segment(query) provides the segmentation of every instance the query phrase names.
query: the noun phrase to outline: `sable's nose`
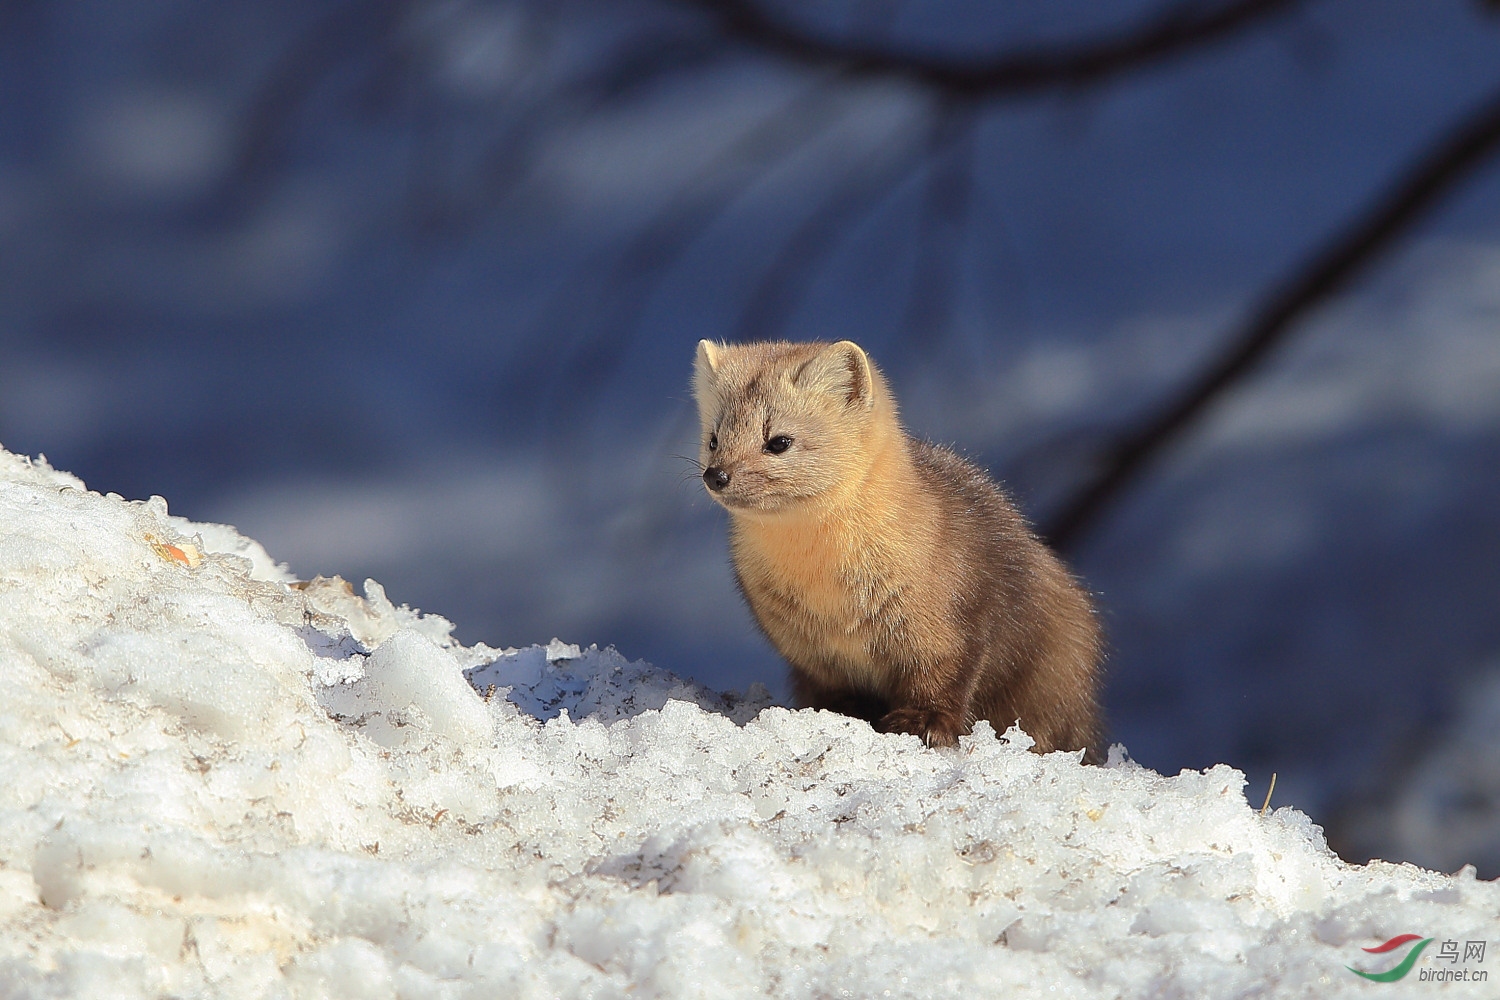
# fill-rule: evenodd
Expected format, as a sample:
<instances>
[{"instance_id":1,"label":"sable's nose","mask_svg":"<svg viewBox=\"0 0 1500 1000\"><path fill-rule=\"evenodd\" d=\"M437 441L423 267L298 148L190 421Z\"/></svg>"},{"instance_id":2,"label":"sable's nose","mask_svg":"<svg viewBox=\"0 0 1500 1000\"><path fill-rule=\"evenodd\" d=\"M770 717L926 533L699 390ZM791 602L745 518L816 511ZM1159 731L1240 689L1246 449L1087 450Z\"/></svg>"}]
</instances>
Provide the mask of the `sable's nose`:
<instances>
[{"instance_id":1,"label":"sable's nose","mask_svg":"<svg viewBox=\"0 0 1500 1000\"><path fill-rule=\"evenodd\" d=\"M728 485L731 478L729 473L720 466L710 466L704 470L702 477L709 489L716 492L720 491Z\"/></svg>"}]
</instances>

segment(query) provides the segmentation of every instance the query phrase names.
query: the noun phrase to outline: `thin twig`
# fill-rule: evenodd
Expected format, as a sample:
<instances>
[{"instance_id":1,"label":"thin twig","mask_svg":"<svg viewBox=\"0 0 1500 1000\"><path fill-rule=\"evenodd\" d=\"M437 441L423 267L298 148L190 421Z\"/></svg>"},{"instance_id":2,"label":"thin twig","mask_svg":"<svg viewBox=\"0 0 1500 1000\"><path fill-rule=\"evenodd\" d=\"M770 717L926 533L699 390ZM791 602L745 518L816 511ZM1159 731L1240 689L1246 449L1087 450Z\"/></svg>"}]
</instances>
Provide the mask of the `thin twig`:
<instances>
[{"instance_id":1,"label":"thin twig","mask_svg":"<svg viewBox=\"0 0 1500 1000\"><path fill-rule=\"evenodd\" d=\"M1264 816L1267 812L1276 783L1277 778L1277 774L1273 772L1263 804L1259 811L1260 816Z\"/></svg>"}]
</instances>

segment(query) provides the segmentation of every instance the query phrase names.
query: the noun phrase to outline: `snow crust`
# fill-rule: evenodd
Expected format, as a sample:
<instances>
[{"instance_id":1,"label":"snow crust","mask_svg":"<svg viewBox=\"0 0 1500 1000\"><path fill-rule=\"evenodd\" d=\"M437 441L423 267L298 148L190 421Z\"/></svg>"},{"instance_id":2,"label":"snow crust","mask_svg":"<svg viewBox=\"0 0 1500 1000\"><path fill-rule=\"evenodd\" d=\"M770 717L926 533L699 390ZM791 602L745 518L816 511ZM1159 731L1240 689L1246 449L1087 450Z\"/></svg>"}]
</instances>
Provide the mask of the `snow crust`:
<instances>
[{"instance_id":1,"label":"snow crust","mask_svg":"<svg viewBox=\"0 0 1500 1000\"><path fill-rule=\"evenodd\" d=\"M373 580L359 594L338 578L300 583L234 529L175 519L159 497L141 503L87 492L77 478L0 450L0 995L8 997L552 997L909 996L1104 997L1353 996L1372 987L1344 967L1376 968L1360 948L1408 931L1462 940L1492 937L1500 917L1500 884L1387 864L1346 866L1327 849L1320 830L1292 807L1262 815L1244 800L1242 774L1224 766L1167 778L1131 763L1117 747L1108 767L1082 767L1075 754L1036 755L1019 729L998 737L984 725L955 751L935 751L836 715L773 706L764 690L721 696L608 650L557 642L520 649L458 646L443 619L395 606ZM1494 985L1447 983L1455 996Z\"/></svg>"}]
</instances>

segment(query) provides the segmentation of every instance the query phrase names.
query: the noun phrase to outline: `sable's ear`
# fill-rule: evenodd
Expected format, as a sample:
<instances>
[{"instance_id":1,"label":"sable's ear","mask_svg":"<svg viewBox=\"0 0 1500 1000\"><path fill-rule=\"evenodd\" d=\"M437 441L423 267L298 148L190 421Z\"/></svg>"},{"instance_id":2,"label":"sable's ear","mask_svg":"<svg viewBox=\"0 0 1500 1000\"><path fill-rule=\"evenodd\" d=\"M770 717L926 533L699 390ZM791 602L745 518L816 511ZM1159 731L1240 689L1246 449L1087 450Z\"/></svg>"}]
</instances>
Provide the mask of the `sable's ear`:
<instances>
[{"instance_id":1,"label":"sable's ear","mask_svg":"<svg viewBox=\"0 0 1500 1000\"><path fill-rule=\"evenodd\" d=\"M719 346L706 339L698 341L696 356L696 368L699 373L711 376L716 373L719 360Z\"/></svg>"},{"instance_id":2,"label":"sable's ear","mask_svg":"<svg viewBox=\"0 0 1500 1000\"><path fill-rule=\"evenodd\" d=\"M873 405L873 375L868 357L857 344L845 339L829 346L799 369L794 378L794 384L803 389L840 395L847 404L859 403L867 408Z\"/></svg>"},{"instance_id":3,"label":"sable's ear","mask_svg":"<svg viewBox=\"0 0 1500 1000\"><path fill-rule=\"evenodd\" d=\"M701 407L705 400L714 394L717 383L717 368L720 358L720 347L707 339L699 341L696 352L693 386L694 394Z\"/></svg>"}]
</instances>

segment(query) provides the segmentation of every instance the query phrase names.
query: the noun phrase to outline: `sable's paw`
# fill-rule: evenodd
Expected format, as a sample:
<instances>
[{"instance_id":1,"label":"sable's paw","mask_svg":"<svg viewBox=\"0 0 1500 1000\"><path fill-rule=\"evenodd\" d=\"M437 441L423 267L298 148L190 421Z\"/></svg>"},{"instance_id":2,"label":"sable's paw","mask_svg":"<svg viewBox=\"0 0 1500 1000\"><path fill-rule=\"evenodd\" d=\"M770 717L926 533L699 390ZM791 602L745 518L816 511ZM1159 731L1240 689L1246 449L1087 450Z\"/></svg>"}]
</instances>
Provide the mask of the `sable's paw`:
<instances>
[{"instance_id":1,"label":"sable's paw","mask_svg":"<svg viewBox=\"0 0 1500 1000\"><path fill-rule=\"evenodd\" d=\"M919 736L928 747L957 746L957 737L963 731L961 721L948 714L932 710L914 709L897 709L884 715L875 727L878 731L888 733L906 733Z\"/></svg>"}]
</instances>

